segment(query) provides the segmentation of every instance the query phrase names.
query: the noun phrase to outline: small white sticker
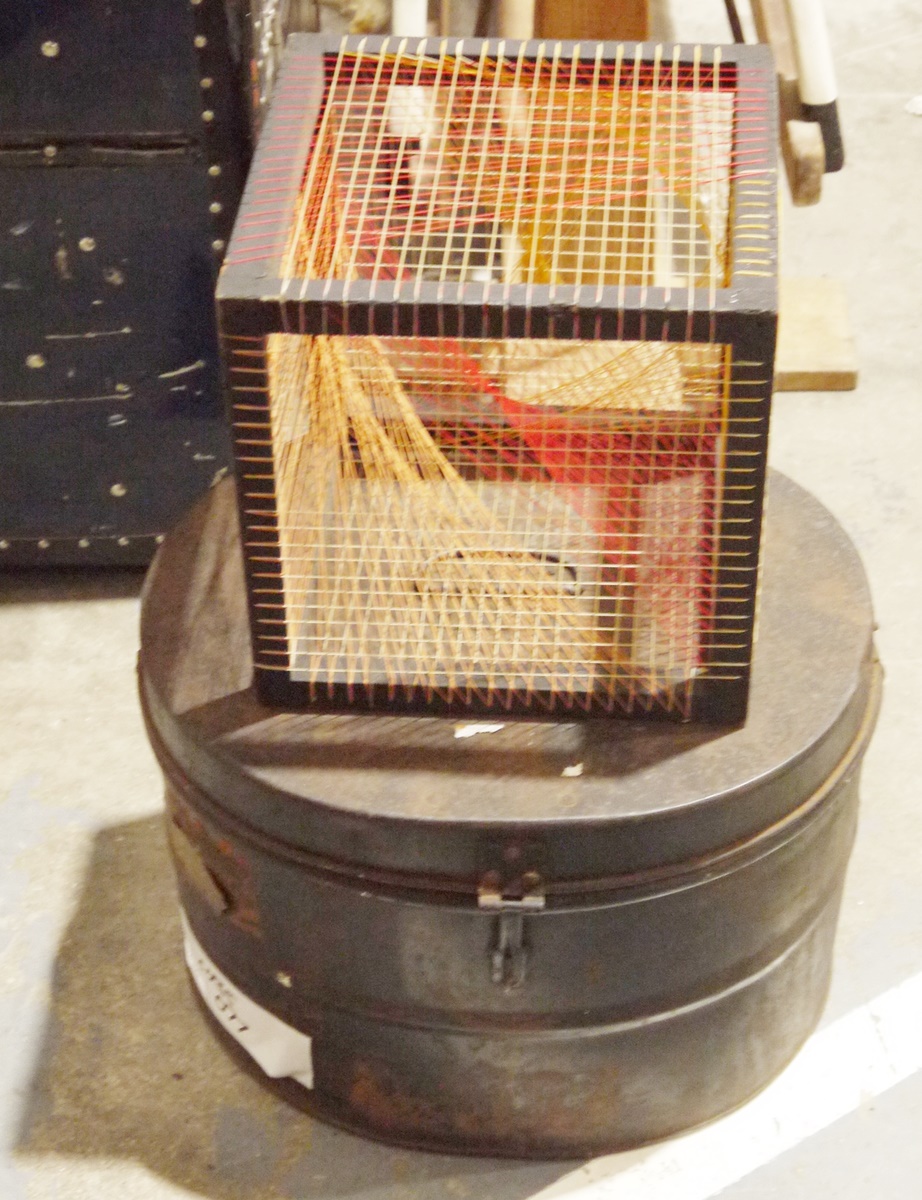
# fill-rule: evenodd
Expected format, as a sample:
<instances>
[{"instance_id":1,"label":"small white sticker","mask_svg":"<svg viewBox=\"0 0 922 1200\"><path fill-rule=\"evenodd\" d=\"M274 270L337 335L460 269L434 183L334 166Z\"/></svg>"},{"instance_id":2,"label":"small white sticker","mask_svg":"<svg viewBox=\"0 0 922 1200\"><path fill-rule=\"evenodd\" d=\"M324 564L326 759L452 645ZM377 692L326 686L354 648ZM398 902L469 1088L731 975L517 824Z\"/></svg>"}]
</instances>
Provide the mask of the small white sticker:
<instances>
[{"instance_id":1,"label":"small white sticker","mask_svg":"<svg viewBox=\"0 0 922 1200\"><path fill-rule=\"evenodd\" d=\"M562 777L568 778L581 776L583 773L583 763L578 763L573 765L564 767L561 773Z\"/></svg>"},{"instance_id":2,"label":"small white sticker","mask_svg":"<svg viewBox=\"0 0 922 1200\"><path fill-rule=\"evenodd\" d=\"M492 734L500 731L504 728L504 724L470 723L456 725L454 731L454 739L466 739L483 734Z\"/></svg>"},{"instance_id":3,"label":"small white sticker","mask_svg":"<svg viewBox=\"0 0 922 1200\"><path fill-rule=\"evenodd\" d=\"M290 1077L309 1090L313 1087L312 1039L288 1025L249 998L227 979L206 954L192 932L185 914L181 910L185 959L194 983L208 1009L233 1038L247 1051L265 1073L272 1078Z\"/></svg>"}]
</instances>

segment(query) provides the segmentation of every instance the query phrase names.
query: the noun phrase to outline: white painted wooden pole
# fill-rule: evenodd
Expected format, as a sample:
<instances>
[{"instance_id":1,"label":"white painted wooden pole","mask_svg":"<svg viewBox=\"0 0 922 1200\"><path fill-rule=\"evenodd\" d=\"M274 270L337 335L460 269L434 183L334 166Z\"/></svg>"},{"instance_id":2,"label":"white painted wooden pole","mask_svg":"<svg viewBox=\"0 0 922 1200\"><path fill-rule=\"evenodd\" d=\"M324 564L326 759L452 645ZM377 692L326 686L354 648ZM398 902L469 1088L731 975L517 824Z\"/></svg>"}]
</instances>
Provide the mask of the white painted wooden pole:
<instances>
[{"instance_id":1,"label":"white painted wooden pole","mask_svg":"<svg viewBox=\"0 0 922 1200\"><path fill-rule=\"evenodd\" d=\"M837 89L834 63L822 0L787 0L787 4L798 73L798 83L804 119L819 123L823 135L827 172L839 170L844 164L844 153L837 109Z\"/></svg>"},{"instance_id":2,"label":"white painted wooden pole","mask_svg":"<svg viewBox=\"0 0 922 1200\"><path fill-rule=\"evenodd\" d=\"M391 28L393 34L401 36L420 37L425 37L427 33L428 9L427 0L393 0Z\"/></svg>"}]
</instances>

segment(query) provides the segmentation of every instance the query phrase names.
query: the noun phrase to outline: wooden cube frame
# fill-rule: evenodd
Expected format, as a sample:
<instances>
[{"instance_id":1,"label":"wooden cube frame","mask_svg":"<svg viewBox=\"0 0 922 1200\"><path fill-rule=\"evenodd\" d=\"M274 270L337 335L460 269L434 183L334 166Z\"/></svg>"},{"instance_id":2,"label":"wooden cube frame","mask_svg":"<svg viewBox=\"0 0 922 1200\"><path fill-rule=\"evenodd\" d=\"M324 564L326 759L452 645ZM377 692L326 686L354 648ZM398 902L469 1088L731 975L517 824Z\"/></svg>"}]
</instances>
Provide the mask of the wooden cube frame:
<instances>
[{"instance_id":1,"label":"wooden cube frame","mask_svg":"<svg viewBox=\"0 0 922 1200\"><path fill-rule=\"evenodd\" d=\"M559 719L574 716L654 716L732 723L745 718L754 633L759 552L777 313L777 146L774 73L770 52L762 46L683 47L601 43L520 43L453 39L371 38L294 35L289 44L219 282L217 299L225 362L228 408L233 431L256 685L265 702L330 711L385 710L435 715L488 713ZM524 703L514 695L481 695L475 687L448 689L331 680L316 687L294 677L287 645L283 554L276 503L267 339L278 333L305 335L496 339L552 339L719 344L728 350L712 634L699 671L669 696L536 695ZM608 64L642 64L650 71L700 68L722 73L735 93L727 274L722 286L690 289L637 285L581 287L577 284L285 278L282 266L322 107L329 62L344 53L536 59L553 54L559 63L590 55Z\"/></svg>"}]
</instances>

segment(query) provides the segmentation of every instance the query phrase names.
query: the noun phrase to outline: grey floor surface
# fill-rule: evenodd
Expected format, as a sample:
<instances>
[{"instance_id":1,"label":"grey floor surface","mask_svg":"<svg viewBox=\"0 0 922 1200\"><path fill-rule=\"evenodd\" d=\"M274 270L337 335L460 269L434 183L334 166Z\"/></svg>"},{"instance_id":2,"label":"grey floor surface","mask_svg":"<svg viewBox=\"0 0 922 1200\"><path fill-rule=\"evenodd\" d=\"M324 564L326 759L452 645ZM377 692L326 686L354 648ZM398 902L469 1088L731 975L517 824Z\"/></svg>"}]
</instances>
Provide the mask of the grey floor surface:
<instances>
[{"instance_id":1,"label":"grey floor surface","mask_svg":"<svg viewBox=\"0 0 922 1200\"><path fill-rule=\"evenodd\" d=\"M286 1108L235 1069L207 1032L190 998L180 957L179 925L160 817L160 780L142 728L133 686L140 578L133 573L65 574L0 576L0 718L4 744L0 776L0 1200L165 1200L173 1196L212 1200L435 1200L442 1197L529 1200L560 1180L553 1194L567 1196L574 1164L522 1164L448 1158L393 1151L328 1128ZM842 176L827 178L819 208L784 212L784 263L789 274L833 275L847 286L861 362L861 383L854 393L778 395L770 451L775 465L815 492L840 519L861 550L874 592L887 679L883 716L866 761L861 825L847 883L825 1026L922 973L922 731L919 717L922 668L922 120L905 106L922 91L922 5L916 0L842 0L827 6L839 70L849 163ZM739 1179L719 1194L732 1200L831 1198L869 1200L922 1197L922 1073L909 1076L778 1156L741 1143ZM718 0L674 2L659 24L687 41L723 37L723 9ZM620 1200L623 1179L657 1152L648 1149L610 1163L594 1200ZM668 1196L704 1200L679 1174Z\"/></svg>"}]
</instances>

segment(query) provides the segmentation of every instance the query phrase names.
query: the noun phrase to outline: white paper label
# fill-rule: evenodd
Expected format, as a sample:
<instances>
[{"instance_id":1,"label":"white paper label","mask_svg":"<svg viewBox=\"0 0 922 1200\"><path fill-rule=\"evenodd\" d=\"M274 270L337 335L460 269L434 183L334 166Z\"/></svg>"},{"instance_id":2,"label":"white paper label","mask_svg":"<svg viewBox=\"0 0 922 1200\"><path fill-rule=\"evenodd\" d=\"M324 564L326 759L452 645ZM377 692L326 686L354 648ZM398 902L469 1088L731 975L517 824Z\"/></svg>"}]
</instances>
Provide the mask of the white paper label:
<instances>
[{"instance_id":1,"label":"white paper label","mask_svg":"<svg viewBox=\"0 0 922 1200\"><path fill-rule=\"evenodd\" d=\"M185 914L181 912L185 959L194 983L209 1011L270 1078L291 1077L306 1088L313 1088L312 1039L288 1025L249 998L227 979L206 954L193 934Z\"/></svg>"}]
</instances>

